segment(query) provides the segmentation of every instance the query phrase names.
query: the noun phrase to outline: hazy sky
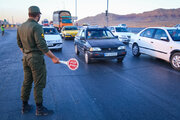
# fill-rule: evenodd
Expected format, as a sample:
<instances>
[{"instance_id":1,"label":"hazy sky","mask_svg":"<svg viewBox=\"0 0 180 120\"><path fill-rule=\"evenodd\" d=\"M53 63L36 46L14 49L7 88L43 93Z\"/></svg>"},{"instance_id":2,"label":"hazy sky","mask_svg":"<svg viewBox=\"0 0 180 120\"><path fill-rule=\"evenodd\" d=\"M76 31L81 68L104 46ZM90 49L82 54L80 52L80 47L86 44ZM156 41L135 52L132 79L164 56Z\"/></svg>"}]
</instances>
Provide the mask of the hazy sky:
<instances>
[{"instance_id":1,"label":"hazy sky","mask_svg":"<svg viewBox=\"0 0 180 120\"><path fill-rule=\"evenodd\" d=\"M62 10L68 10L71 12L72 16L75 16L75 0L0 0L0 20L2 20L7 19L11 24L13 18L15 24L16 23L21 23L25 21L28 17L28 9L31 5L35 5L39 6L40 9L42 14L41 19L42 20L45 18L52 20L52 17L53 11ZM168 9L173 8L180 8L180 0L109 0L109 12L121 15L129 14L134 13L141 13L145 11L150 11L159 8L164 8ZM77 11L78 19L81 19L88 16L94 16L105 11L107 8L107 0L77 0Z\"/></svg>"}]
</instances>

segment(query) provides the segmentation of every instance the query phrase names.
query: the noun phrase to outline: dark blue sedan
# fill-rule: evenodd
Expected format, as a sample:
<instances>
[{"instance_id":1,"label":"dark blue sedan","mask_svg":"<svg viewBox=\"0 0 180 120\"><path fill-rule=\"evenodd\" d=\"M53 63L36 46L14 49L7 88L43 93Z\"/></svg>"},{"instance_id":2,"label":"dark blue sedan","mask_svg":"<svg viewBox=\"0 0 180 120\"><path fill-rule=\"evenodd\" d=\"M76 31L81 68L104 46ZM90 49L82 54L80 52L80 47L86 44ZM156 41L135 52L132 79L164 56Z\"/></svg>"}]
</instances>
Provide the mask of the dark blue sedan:
<instances>
[{"instance_id":1,"label":"dark blue sedan","mask_svg":"<svg viewBox=\"0 0 180 120\"><path fill-rule=\"evenodd\" d=\"M122 62L126 54L126 49L124 44L118 40L118 38L111 33L111 31L104 27L104 28L88 26L89 27L84 27L79 31L74 40L75 50L75 52L78 56L80 52L81 53L85 56L85 61L87 64L91 62L92 60L105 59L117 59L118 62Z\"/></svg>"}]
</instances>

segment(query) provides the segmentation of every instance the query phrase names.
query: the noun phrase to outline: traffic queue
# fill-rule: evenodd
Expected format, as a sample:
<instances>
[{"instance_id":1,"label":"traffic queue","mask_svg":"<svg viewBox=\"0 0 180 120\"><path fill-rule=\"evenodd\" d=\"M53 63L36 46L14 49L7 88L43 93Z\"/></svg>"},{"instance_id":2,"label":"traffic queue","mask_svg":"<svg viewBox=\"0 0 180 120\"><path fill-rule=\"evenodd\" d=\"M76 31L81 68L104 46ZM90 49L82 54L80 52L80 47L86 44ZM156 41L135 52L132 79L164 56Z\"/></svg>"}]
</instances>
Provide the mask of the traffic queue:
<instances>
[{"instance_id":1,"label":"traffic queue","mask_svg":"<svg viewBox=\"0 0 180 120\"><path fill-rule=\"evenodd\" d=\"M175 27L168 27L146 28L141 31L137 34L129 31L126 24L120 24L116 26L102 27L98 26L91 26L88 24L80 26L73 26L71 14L69 11L55 11L53 14L53 19L51 29L58 29L56 30L48 35L47 36L45 32L45 37L47 44L50 49L62 49L63 40L70 39L74 39L75 52L77 56L81 52L84 56L85 62L88 64L94 60L112 58L116 58L118 62L122 62L126 54L126 48L128 44L132 50L132 54L136 57L140 56L141 54L145 54L162 59L170 63L172 67L176 70L180 71L180 43L179 45L180 37L180 31L177 24ZM59 31L58 38L53 37L55 33L57 36L57 31ZM47 29L47 25L45 25L45 20L43 26L44 24L43 30ZM89 31L93 36L94 37L89 37ZM50 40L51 36L52 36L53 40Z\"/></svg>"}]
</instances>

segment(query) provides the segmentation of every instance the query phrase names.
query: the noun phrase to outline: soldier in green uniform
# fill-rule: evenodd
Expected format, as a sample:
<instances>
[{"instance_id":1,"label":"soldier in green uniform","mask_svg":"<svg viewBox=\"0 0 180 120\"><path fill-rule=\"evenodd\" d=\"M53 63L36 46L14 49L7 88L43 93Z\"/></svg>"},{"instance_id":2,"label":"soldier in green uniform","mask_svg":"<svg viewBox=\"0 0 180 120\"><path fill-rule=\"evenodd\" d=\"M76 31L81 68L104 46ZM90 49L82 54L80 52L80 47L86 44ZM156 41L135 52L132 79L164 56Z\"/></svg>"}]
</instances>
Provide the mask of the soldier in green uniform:
<instances>
[{"instance_id":1,"label":"soldier in green uniform","mask_svg":"<svg viewBox=\"0 0 180 120\"><path fill-rule=\"evenodd\" d=\"M37 23L40 19L40 9L36 6L32 6L28 8L29 14L29 19L18 28L17 33L17 43L19 47L23 53L23 63L24 75L24 79L21 91L21 98L23 102L22 109L22 113L28 112L32 109L32 105L29 105L28 102L32 86L33 81L34 83L34 96L36 104L36 115L48 115L51 111L44 107L43 104L43 95L42 97L43 92L43 88L45 88L46 84L46 67L44 59L44 54L51 58L53 63L57 64L60 63L58 58L49 50L44 39L44 33L42 27Z\"/></svg>"},{"instance_id":2,"label":"soldier in green uniform","mask_svg":"<svg viewBox=\"0 0 180 120\"><path fill-rule=\"evenodd\" d=\"M2 23L1 27L2 37L4 34L4 25Z\"/></svg>"}]
</instances>

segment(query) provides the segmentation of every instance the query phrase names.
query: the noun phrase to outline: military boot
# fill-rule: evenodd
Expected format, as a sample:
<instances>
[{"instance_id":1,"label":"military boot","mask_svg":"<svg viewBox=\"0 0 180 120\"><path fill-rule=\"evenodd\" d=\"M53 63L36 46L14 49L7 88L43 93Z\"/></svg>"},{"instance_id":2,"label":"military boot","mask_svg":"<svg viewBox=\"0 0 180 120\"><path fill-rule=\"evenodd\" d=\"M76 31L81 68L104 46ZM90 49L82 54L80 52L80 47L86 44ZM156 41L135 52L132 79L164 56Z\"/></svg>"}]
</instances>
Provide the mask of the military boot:
<instances>
[{"instance_id":1,"label":"military boot","mask_svg":"<svg viewBox=\"0 0 180 120\"><path fill-rule=\"evenodd\" d=\"M23 102L22 109L22 111L21 109L22 114L29 112L33 109L33 106L28 104L28 102Z\"/></svg>"},{"instance_id":2,"label":"military boot","mask_svg":"<svg viewBox=\"0 0 180 120\"><path fill-rule=\"evenodd\" d=\"M49 110L41 104L39 105L37 105L36 112L36 116L44 116L48 115L53 114L53 110Z\"/></svg>"}]
</instances>

